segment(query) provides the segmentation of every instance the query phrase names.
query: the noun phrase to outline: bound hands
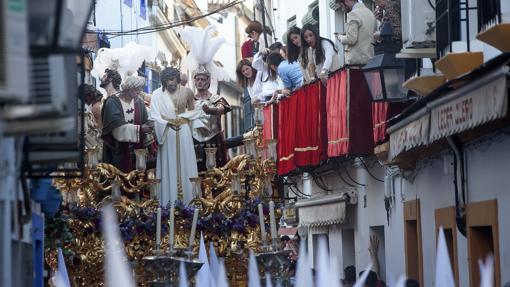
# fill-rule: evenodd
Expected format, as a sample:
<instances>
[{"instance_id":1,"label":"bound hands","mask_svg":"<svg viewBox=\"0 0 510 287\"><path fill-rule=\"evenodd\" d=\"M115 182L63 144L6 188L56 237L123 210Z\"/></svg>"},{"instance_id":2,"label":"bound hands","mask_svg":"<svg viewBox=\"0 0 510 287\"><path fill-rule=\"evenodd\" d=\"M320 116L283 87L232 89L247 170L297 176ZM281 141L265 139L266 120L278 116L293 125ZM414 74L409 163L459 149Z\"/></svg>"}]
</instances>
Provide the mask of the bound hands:
<instances>
[{"instance_id":1,"label":"bound hands","mask_svg":"<svg viewBox=\"0 0 510 287\"><path fill-rule=\"evenodd\" d=\"M223 109L220 107L211 107L205 104L202 107L203 111L207 114L212 115L221 115L223 113Z\"/></svg>"},{"instance_id":2,"label":"bound hands","mask_svg":"<svg viewBox=\"0 0 510 287\"><path fill-rule=\"evenodd\" d=\"M151 133L153 130L154 125L152 121L149 121L145 123L146 124L141 125L140 129L142 133Z\"/></svg>"}]
</instances>

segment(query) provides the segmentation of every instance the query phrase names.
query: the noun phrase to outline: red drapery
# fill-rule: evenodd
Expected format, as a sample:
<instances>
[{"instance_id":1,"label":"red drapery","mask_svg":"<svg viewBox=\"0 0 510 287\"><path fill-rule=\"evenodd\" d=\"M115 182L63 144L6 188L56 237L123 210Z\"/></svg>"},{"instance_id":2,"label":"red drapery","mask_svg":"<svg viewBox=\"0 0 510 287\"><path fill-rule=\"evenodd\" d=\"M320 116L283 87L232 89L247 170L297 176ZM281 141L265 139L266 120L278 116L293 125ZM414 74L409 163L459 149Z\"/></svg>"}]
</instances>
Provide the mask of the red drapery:
<instances>
[{"instance_id":1,"label":"red drapery","mask_svg":"<svg viewBox=\"0 0 510 287\"><path fill-rule=\"evenodd\" d=\"M297 117L296 142L294 150L296 166L311 166L318 165L322 159L326 159L325 147L324 143L326 137L323 120L324 113L323 109L326 94L324 86L318 81L302 87L292 95L297 98Z\"/></svg>"},{"instance_id":2,"label":"red drapery","mask_svg":"<svg viewBox=\"0 0 510 287\"><path fill-rule=\"evenodd\" d=\"M386 123L387 119L388 103L373 103L372 107L373 127L374 142L378 143L379 142L383 142L386 138Z\"/></svg>"},{"instance_id":3,"label":"red drapery","mask_svg":"<svg viewBox=\"0 0 510 287\"><path fill-rule=\"evenodd\" d=\"M332 75L328 80L327 91L327 119L328 141L328 157L334 157L350 155L372 154L374 145L372 125L372 101L362 70L358 69L344 69Z\"/></svg>"},{"instance_id":4,"label":"red drapery","mask_svg":"<svg viewBox=\"0 0 510 287\"><path fill-rule=\"evenodd\" d=\"M326 90L319 81L304 86L293 92L291 96L283 100L278 104L274 106L278 115L277 131L278 143L278 174L282 175L290 172L298 166L311 166L318 165L321 160L327 159L326 148L326 105L325 101L326 97ZM269 126L264 128L265 134L270 132ZM265 112L269 115L269 111Z\"/></svg>"},{"instance_id":5,"label":"red drapery","mask_svg":"<svg viewBox=\"0 0 510 287\"><path fill-rule=\"evenodd\" d=\"M374 142L377 144L383 143L387 140L387 136L386 131L388 126L387 124L389 119L401 113L411 102L393 103L386 103L382 102L380 103L373 103L372 107L373 129Z\"/></svg>"},{"instance_id":6,"label":"red drapery","mask_svg":"<svg viewBox=\"0 0 510 287\"><path fill-rule=\"evenodd\" d=\"M347 70L342 70L329 78L327 84L327 120L328 148L327 153L329 157L335 157L347 153L348 147L349 133L347 117L348 109L347 84Z\"/></svg>"},{"instance_id":7,"label":"red drapery","mask_svg":"<svg viewBox=\"0 0 510 287\"><path fill-rule=\"evenodd\" d=\"M278 107L274 105L268 105L263 108L263 115L264 119L263 128L263 137L264 141L272 139L277 139L278 137L277 131L278 129Z\"/></svg>"},{"instance_id":8,"label":"red drapery","mask_svg":"<svg viewBox=\"0 0 510 287\"><path fill-rule=\"evenodd\" d=\"M288 173L295 169L294 155L297 113L296 114L297 104L297 97L291 96L288 98L284 99L277 105L278 113L278 140L277 149L278 159L277 168L280 175Z\"/></svg>"}]
</instances>

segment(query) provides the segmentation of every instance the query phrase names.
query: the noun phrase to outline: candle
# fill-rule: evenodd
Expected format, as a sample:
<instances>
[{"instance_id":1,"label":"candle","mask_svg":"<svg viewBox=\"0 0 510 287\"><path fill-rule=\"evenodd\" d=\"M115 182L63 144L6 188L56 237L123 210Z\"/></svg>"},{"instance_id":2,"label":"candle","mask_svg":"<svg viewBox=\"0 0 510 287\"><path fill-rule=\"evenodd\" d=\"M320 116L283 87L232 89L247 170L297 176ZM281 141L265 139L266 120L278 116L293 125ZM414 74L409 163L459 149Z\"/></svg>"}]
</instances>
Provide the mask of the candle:
<instances>
[{"instance_id":1,"label":"candle","mask_svg":"<svg viewBox=\"0 0 510 287\"><path fill-rule=\"evenodd\" d=\"M198 220L199 210L197 207L194 211L193 221L192 223L192 227L189 240L189 247L190 249L193 248L196 231L197 222Z\"/></svg>"},{"instance_id":2,"label":"candle","mask_svg":"<svg viewBox=\"0 0 510 287\"><path fill-rule=\"evenodd\" d=\"M161 209L159 206L157 209L156 226L156 246L157 250L159 250L161 242Z\"/></svg>"},{"instance_id":3,"label":"candle","mask_svg":"<svg viewBox=\"0 0 510 287\"><path fill-rule=\"evenodd\" d=\"M174 214L175 212L173 204L170 209L169 226L169 247L172 251L173 248L174 242Z\"/></svg>"},{"instance_id":4,"label":"candle","mask_svg":"<svg viewBox=\"0 0 510 287\"><path fill-rule=\"evenodd\" d=\"M272 239L276 239L277 237L276 225L275 212L274 208L275 210L274 202L272 201L271 200L269 204L270 210L270 219L271 235Z\"/></svg>"},{"instance_id":5,"label":"candle","mask_svg":"<svg viewBox=\"0 0 510 287\"><path fill-rule=\"evenodd\" d=\"M265 245L266 239L266 233L264 219L263 206L261 202L258 206L259 218L261 233L261 237L263 245Z\"/></svg>"}]
</instances>

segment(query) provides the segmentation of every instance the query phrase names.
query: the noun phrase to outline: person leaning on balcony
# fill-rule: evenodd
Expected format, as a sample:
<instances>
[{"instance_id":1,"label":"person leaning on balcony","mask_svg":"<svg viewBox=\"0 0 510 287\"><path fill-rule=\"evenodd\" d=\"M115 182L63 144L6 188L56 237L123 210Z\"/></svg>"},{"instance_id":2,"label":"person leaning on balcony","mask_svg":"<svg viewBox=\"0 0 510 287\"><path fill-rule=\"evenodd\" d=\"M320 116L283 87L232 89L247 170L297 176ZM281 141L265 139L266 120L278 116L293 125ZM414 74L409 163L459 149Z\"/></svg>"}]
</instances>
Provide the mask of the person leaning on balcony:
<instances>
[{"instance_id":1,"label":"person leaning on balcony","mask_svg":"<svg viewBox=\"0 0 510 287\"><path fill-rule=\"evenodd\" d=\"M340 63L338 54L334 44L331 40L321 37L317 25L307 24L302 27L301 36L302 50L301 48L302 67L308 71L312 77L309 79L317 78L321 79L324 84L331 71L334 71L340 68Z\"/></svg>"},{"instance_id":2,"label":"person leaning on balcony","mask_svg":"<svg viewBox=\"0 0 510 287\"><path fill-rule=\"evenodd\" d=\"M302 45L301 40L301 28L294 26L287 31L287 45L286 54L288 62L292 64L292 63L297 62L301 68L304 82L309 82L312 77L309 74L307 69L304 69L302 65L301 50Z\"/></svg>"},{"instance_id":3,"label":"person leaning on balcony","mask_svg":"<svg viewBox=\"0 0 510 287\"><path fill-rule=\"evenodd\" d=\"M274 92L278 90L283 90L284 86L277 72L271 69L266 62L268 55L273 53L279 55L279 52L273 52L269 49L264 49L256 54L253 61L252 65L257 71L261 73L260 77L261 83L261 89L259 93L252 96L252 103L268 103L272 100ZM287 93L290 94L290 92Z\"/></svg>"},{"instance_id":4,"label":"person leaning on balcony","mask_svg":"<svg viewBox=\"0 0 510 287\"><path fill-rule=\"evenodd\" d=\"M254 55L259 52L260 48L260 44L259 40L261 35L263 31L263 27L261 23L257 21L251 21L246 28L245 31L249 39L242 44L241 50L241 54L243 59L253 59Z\"/></svg>"},{"instance_id":5,"label":"person leaning on balcony","mask_svg":"<svg viewBox=\"0 0 510 287\"><path fill-rule=\"evenodd\" d=\"M251 98L255 93L259 93L261 89L261 83L260 76L259 72L252 67L251 61L247 59L242 59L238 64L236 68L236 73L238 85L246 89Z\"/></svg>"},{"instance_id":6,"label":"person leaning on balcony","mask_svg":"<svg viewBox=\"0 0 510 287\"><path fill-rule=\"evenodd\" d=\"M338 40L344 45L345 57L345 63L348 65L365 65L374 55L374 49L372 44L374 41L374 34L377 28L377 21L372 11L367 8L364 4L355 0L337 0L337 3L343 6L346 11L348 11L347 17L347 21L344 34L336 33Z\"/></svg>"},{"instance_id":7,"label":"person leaning on balcony","mask_svg":"<svg viewBox=\"0 0 510 287\"><path fill-rule=\"evenodd\" d=\"M276 52L272 52L266 57L266 62L270 70L277 73L281 80L283 84L284 89L278 89L273 92L273 101L277 95L281 94L285 96L290 95L290 92L298 88L303 85L303 77L301 69L297 62L290 64L287 59L286 61L281 54Z\"/></svg>"}]
</instances>

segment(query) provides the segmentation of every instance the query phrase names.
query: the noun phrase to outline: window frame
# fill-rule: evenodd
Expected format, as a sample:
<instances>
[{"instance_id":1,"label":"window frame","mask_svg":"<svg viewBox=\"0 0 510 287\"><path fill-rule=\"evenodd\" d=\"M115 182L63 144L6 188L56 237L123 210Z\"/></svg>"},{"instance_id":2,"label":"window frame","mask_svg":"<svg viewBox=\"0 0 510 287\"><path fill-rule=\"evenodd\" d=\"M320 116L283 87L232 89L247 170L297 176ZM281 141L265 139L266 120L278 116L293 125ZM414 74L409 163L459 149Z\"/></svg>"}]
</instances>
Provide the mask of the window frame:
<instances>
[{"instance_id":1,"label":"window frame","mask_svg":"<svg viewBox=\"0 0 510 287\"><path fill-rule=\"evenodd\" d=\"M440 208L435 210L436 239L436 250L437 248L437 242L439 234L439 228L442 226L444 230L448 230L451 231L452 237L452 241L451 246L447 244L449 249L450 256L450 260L456 286L459 286L459 275L458 252L457 231L456 220L456 216L455 207L448 207Z\"/></svg>"},{"instance_id":2,"label":"window frame","mask_svg":"<svg viewBox=\"0 0 510 287\"><path fill-rule=\"evenodd\" d=\"M420 286L424 286L423 273L423 252L422 239L421 220L421 216L420 199L417 199L404 202L404 234L405 268L406 273L409 276L416 273L418 278L412 278L419 281ZM414 235L408 227L408 223L413 222L414 220L416 223L416 236L412 236ZM411 262L417 262L417 270L412 270ZM414 243L417 250L411 253ZM419 258L410 258L415 255ZM412 239L416 239L416 241L412 243Z\"/></svg>"}]
</instances>

